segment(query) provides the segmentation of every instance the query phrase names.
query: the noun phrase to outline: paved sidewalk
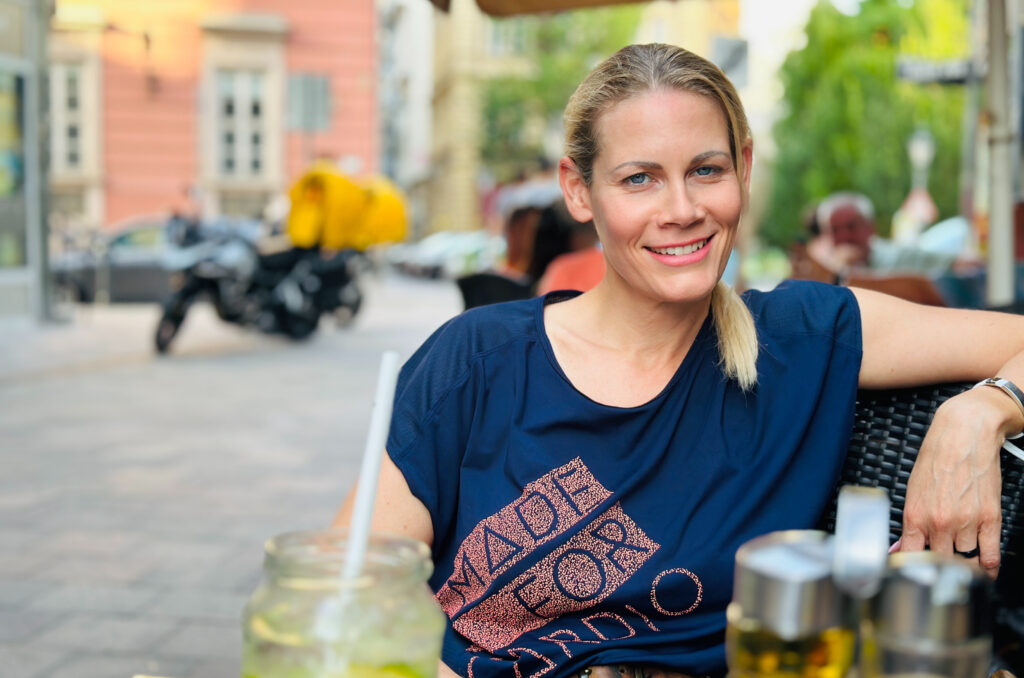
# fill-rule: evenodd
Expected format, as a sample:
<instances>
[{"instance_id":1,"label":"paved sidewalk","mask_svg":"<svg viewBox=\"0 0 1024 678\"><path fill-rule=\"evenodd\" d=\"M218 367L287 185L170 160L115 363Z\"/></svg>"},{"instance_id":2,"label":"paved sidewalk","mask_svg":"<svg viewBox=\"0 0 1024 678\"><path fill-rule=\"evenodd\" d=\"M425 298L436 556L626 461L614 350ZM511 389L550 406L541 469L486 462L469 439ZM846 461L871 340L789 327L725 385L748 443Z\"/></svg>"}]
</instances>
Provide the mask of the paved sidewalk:
<instances>
[{"instance_id":1,"label":"paved sidewalk","mask_svg":"<svg viewBox=\"0 0 1024 678\"><path fill-rule=\"evenodd\" d=\"M68 322L40 327L27 322L0 320L0 586L0 678L117 678L143 674L196 678L238 678L240 651L240 614L260 574L263 540L280 531L326 525L357 474L381 352L391 347L407 357L432 329L462 308L454 283L385 276L367 281L367 303L353 328L342 330L325 322L309 342L294 343L221 323L208 307L194 308L168 357L155 357L151 345L158 309L146 306L79 307Z\"/></svg>"}]
</instances>

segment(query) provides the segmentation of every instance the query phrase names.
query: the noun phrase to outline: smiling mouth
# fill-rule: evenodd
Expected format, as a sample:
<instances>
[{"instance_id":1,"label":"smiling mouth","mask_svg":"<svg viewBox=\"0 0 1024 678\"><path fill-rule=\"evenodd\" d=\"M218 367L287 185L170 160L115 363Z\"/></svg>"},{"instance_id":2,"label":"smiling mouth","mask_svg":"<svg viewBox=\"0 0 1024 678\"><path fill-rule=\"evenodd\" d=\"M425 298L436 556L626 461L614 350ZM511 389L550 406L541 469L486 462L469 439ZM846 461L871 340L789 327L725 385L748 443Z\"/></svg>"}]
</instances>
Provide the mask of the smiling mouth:
<instances>
[{"instance_id":1,"label":"smiling mouth","mask_svg":"<svg viewBox=\"0 0 1024 678\"><path fill-rule=\"evenodd\" d=\"M677 246L664 248L646 247L646 249L656 254L674 256L681 256L691 254L705 247L712 237L683 246Z\"/></svg>"}]
</instances>

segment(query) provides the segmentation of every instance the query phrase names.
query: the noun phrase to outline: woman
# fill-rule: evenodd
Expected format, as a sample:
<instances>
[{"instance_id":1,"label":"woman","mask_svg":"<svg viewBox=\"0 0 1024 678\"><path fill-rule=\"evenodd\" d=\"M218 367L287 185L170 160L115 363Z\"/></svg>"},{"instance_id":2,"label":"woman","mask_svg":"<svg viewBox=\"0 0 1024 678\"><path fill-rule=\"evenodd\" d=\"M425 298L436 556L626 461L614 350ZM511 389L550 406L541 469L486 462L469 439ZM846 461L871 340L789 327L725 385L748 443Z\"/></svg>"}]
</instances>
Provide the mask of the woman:
<instances>
[{"instance_id":1,"label":"woman","mask_svg":"<svg viewBox=\"0 0 1024 678\"><path fill-rule=\"evenodd\" d=\"M604 279L586 294L555 293L542 298L475 309L447 322L416 353L401 371L374 526L418 537L431 545L436 569L431 584L450 620L441 661L461 676L618 675L699 675L724 673L724 610L731 597L734 553L742 542L771 530L813 527L832 493L849 436L856 389L1000 376L1024 385L1024 319L1004 315L922 307L865 291L799 281L741 298L720 282L748 196L752 151L747 123L735 90L716 66L684 50L666 45L628 46L598 66L577 89L565 112L567 155L559 164L561 186L574 219L595 221L608 267ZM938 411L908 488L903 548L966 552L980 546L981 564L993 571L998 564L1000 478L997 453L1006 436L1024 430L1024 411L1001 389L983 387L953 398ZM347 523L350 501L337 518Z\"/></svg>"}]
</instances>

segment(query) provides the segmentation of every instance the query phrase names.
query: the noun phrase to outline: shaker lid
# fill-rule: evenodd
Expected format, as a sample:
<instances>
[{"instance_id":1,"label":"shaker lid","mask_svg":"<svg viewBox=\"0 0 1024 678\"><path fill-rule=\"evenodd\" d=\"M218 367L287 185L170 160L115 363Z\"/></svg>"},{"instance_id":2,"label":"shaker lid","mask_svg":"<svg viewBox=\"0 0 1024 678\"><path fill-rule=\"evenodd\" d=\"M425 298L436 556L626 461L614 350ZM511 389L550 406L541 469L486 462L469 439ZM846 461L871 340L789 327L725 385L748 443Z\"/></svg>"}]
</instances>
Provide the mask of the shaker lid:
<instances>
[{"instance_id":1,"label":"shaker lid","mask_svg":"<svg viewBox=\"0 0 1024 678\"><path fill-rule=\"evenodd\" d=\"M832 577L833 543L831 537L824 532L809 530L791 530L771 533L748 541L737 551L733 602L737 613L745 619L753 620L785 640L793 640L840 625L844 610L844 597L835 586Z\"/></svg>"},{"instance_id":2,"label":"shaker lid","mask_svg":"<svg viewBox=\"0 0 1024 678\"><path fill-rule=\"evenodd\" d=\"M874 606L874 620L879 633L895 638L911 640L929 640L941 643L954 643L988 636L991 632L991 581L973 562L958 556L927 551L895 553L890 557L889 566Z\"/></svg>"}]
</instances>

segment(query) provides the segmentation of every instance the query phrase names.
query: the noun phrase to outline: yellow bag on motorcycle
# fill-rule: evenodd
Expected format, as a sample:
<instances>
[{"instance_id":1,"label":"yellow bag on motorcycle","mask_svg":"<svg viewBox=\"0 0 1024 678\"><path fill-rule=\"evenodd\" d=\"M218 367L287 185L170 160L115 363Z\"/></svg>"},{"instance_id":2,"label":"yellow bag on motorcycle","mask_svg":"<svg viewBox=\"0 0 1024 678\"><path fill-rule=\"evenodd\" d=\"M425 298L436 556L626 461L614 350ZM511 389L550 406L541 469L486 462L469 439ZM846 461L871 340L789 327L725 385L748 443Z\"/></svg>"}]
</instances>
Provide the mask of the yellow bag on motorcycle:
<instances>
[{"instance_id":1,"label":"yellow bag on motorcycle","mask_svg":"<svg viewBox=\"0 0 1024 678\"><path fill-rule=\"evenodd\" d=\"M294 185L289 193L291 204L287 225L287 232L293 244L298 247L309 248L319 246L326 249L337 250L355 247L362 238L359 234L368 202L368 191L327 165L316 166L308 172Z\"/></svg>"},{"instance_id":2,"label":"yellow bag on motorcycle","mask_svg":"<svg viewBox=\"0 0 1024 678\"><path fill-rule=\"evenodd\" d=\"M363 250L372 245L388 242L399 242L405 239L407 227L407 207L401 190L384 176L371 176L359 181L368 193L368 200L358 232L356 249Z\"/></svg>"}]
</instances>

